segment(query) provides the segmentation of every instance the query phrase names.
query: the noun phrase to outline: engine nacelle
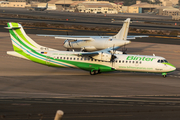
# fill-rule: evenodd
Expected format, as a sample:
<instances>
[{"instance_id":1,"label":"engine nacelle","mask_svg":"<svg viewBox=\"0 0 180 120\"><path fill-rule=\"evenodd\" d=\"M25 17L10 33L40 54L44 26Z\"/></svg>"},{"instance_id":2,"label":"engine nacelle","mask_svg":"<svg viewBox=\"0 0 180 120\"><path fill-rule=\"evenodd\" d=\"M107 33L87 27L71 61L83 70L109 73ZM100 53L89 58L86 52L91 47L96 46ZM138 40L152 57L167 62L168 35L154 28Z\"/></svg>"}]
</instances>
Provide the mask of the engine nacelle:
<instances>
[{"instance_id":1,"label":"engine nacelle","mask_svg":"<svg viewBox=\"0 0 180 120\"><path fill-rule=\"evenodd\" d=\"M112 49L110 52L110 53L115 54L123 54L123 52L121 51L115 51L114 53Z\"/></svg>"},{"instance_id":2,"label":"engine nacelle","mask_svg":"<svg viewBox=\"0 0 180 120\"><path fill-rule=\"evenodd\" d=\"M89 52L98 50L93 46L84 46L86 47L82 47L81 50L84 51L88 51Z\"/></svg>"},{"instance_id":3,"label":"engine nacelle","mask_svg":"<svg viewBox=\"0 0 180 120\"><path fill-rule=\"evenodd\" d=\"M121 51L116 51L115 54L123 54L123 52Z\"/></svg>"},{"instance_id":4,"label":"engine nacelle","mask_svg":"<svg viewBox=\"0 0 180 120\"><path fill-rule=\"evenodd\" d=\"M98 60L107 61L111 61L112 55L111 54L103 53L99 53L101 54L91 57Z\"/></svg>"}]
</instances>

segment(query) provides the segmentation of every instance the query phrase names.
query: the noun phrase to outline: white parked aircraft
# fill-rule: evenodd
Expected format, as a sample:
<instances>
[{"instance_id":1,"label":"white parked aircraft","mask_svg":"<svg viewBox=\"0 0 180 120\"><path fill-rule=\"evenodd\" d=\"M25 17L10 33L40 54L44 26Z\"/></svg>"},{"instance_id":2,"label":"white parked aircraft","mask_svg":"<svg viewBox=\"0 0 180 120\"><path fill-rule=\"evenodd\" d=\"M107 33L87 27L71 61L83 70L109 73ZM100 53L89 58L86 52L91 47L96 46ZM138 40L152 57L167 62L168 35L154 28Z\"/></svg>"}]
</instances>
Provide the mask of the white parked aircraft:
<instances>
[{"instance_id":1,"label":"white parked aircraft","mask_svg":"<svg viewBox=\"0 0 180 120\"><path fill-rule=\"evenodd\" d=\"M32 7L28 8L28 10L33 11L43 11L47 10L48 6L48 2L45 7Z\"/></svg>"},{"instance_id":2,"label":"white parked aircraft","mask_svg":"<svg viewBox=\"0 0 180 120\"><path fill-rule=\"evenodd\" d=\"M20 24L10 22L12 23L8 23L8 27L5 28L9 29L9 30L14 50L15 51L7 51L7 54L18 57L33 61L34 62L54 67L61 67L78 68L84 70L89 71L92 76L101 72L108 72L117 70L122 71L148 72L161 73L165 77L168 72L173 72L176 68L165 59L165 58L157 56L135 55L121 54L123 53L119 51L115 51L115 50L120 47L113 47L105 49L100 51L90 52L84 52L64 51L56 50L54 49L39 45L29 37L28 37L23 28Z\"/></svg>"},{"instance_id":3,"label":"white parked aircraft","mask_svg":"<svg viewBox=\"0 0 180 120\"><path fill-rule=\"evenodd\" d=\"M127 18L124 22L123 26L119 32L116 35L112 36L80 36L62 35L48 35L38 34L38 36L46 36L55 37L57 39L66 39L63 44L63 45L69 52L69 49L81 49L81 51L95 51L105 49L109 47L116 46L122 46L126 45L130 43L131 42L126 39L135 39L137 37L149 37L147 36L142 36L144 35L136 36L127 36L128 34L129 26L130 22L130 18Z\"/></svg>"}]
</instances>

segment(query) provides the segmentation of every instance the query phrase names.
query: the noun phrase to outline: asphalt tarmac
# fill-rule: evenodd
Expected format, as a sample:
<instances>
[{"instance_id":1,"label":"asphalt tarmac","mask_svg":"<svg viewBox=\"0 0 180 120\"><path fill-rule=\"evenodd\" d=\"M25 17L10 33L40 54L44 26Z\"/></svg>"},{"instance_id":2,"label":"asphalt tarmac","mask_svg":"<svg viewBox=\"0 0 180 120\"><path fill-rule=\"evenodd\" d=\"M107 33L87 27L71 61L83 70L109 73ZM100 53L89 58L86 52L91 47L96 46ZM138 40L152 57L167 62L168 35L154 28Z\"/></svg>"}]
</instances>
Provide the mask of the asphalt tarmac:
<instances>
[{"instance_id":1,"label":"asphalt tarmac","mask_svg":"<svg viewBox=\"0 0 180 120\"><path fill-rule=\"evenodd\" d=\"M174 120L179 119L180 105L180 74L179 70L180 66L179 60L180 56L180 48L178 44L162 44L174 39L168 38L160 43L146 42L133 42L126 46L128 49L128 54L137 54L152 55L153 53L158 56L163 56L171 63L176 66L178 70L168 74L168 78L164 78L159 74L146 73L118 72L103 73L95 76L89 75L89 72L77 69L63 68L53 68L22 59L7 55L5 51L11 51L13 50L10 38L8 32L0 32L1 41L0 48L0 61L1 65L0 70L0 113L1 119L8 120L18 120L30 119L35 120L39 119L44 120L51 120L55 117L56 110L60 109L64 111L65 113L62 120L97 120L101 119L106 120L112 119L114 120L118 119L137 120L152 119L167 120L172 119ZM29 34L27 29L27 34L39 44L61 50L65 50L62 45L63 40L56 39L49 37L39 37L34 34ZM29 30L32 31L37 32L34 30Z\"/></svg>"}]
</instances>

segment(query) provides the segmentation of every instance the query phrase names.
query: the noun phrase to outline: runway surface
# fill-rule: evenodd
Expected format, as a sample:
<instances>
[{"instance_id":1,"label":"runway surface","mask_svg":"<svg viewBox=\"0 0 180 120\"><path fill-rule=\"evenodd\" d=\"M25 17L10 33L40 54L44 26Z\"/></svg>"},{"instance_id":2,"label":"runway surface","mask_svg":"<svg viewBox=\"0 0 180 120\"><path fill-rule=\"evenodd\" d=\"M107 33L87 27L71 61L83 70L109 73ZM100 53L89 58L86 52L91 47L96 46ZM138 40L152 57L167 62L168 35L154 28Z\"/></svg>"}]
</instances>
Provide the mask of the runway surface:
<instances>
[{"instance_id":1,"label":"runway surface","mask_svg":"<svg viewBox=\"0 0 180 120\"><path fill-rule=\"evenodd\" d=\"M176 21L172 21L170 16L162 16L147 14L126 14L108 15L104 16L104 14L94 14L76 13L72 13L57 11L41 11L43 12L36 11L32 12L25 9L19 8L13 9L15 8L0 8L0 13L5 14L4 16L0 16L0 19L3 20L17 22L29 22L29 21L37 23L45 23L69 25L76 25L92 27L107 27L116 28L120 26L122 26L123 22L112 22L112 18L116 21L120 20L121 21L126 20L124 19L130 18L136 22L131 23L130 27L135 28L141 29L156 30L175 30L179 31L179 26L180 22ZM11 14L14 16L9 16L7 15ZM23 16L19 17L17 17L21 15ZM177 24L175 27L175 23Z\"/></svg>"},{"instance_id":2,"label":"runway surface","mask_svg":"<svg viewBox=\"0 0 180 120\"><path fill-rule=\"evenodd\" d=\"M180 66L180 49L179 45L141 42L133 42L127 46L129 54L137 54L152 55L153 53L158 56L163 56L171 63L176 66L178 70L168 74L168 78L164 78L159 74L123 72L116 72L104 73L94 76L90 76L88 72L77 69L72 69L64 68L62 69L49 67L11 56L7 55L5 51L11 51L13 50L10 38L8 32L0 32L1 41L0 48L0 61L1 65L0 70L0 115L2 119L10 120L21 119L31 119L33 120L38 119L49 120L53 118L57 109L61 109L66 113L63 118L65 120L85 120L83 119L92 120L101 119L105 120L112 119L129 119L143 120L148 118L151 119L161 119L165 120L172 119L179 119L180 91L180 74L179 70ZM28 35L39 44L61 50L65 50L62 46L63 40L45 37L39 37L33 34Z\"/></svg>"}]
</instances>

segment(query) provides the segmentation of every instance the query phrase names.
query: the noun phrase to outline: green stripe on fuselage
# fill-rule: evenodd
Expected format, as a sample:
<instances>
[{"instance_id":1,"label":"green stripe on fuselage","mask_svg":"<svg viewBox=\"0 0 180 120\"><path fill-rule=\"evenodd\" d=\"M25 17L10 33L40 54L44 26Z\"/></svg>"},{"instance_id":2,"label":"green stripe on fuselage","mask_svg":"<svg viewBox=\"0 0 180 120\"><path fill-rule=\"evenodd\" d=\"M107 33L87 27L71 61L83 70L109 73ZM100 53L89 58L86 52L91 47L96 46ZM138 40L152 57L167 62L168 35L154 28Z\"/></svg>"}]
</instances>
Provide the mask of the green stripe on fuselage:
<instances>
[{"instance_id":1,"label":"green stripe on fuselage","mask_svg":"<svg viewBox=\"0 0 180 120\"><path fill-rule=\"evenodd\" d=\"M169 63L163 63L161 64L165 64L173 67L176 68L175 66Z\"/></svg>"},{"instance_id":2,"label":"green stripe on fuselage","mask_svg":"<svg viewBox=\"0 0 180 120\"><path fill-rule=\"evenodd\" d=\"M101 69L101 72L104 72L115 71L111 69L111 67L103 65L91 63L78 62L74 61L63 60L55 59L51 57L48 58L49 60L53 60L66 63L73 65L81 69L89 71L93 69ZM27 53L21 52L16 51L18 52L18 53L31 60L38 63L43 64L50 66L59 67L63 67L61 66L56 64L50 63L51 64L46 64L46 61L40 59L26 54ZM15 31L10 30L11 36L12 34L14 38L18 41L19 41L20 44L29 50L29 53L31 50L31 52L44 58L47 59L47 58L48 57L37 52L28 46L18 38L14 32Z\"/></svg>"},{"instance_id":3,"label":"green stripe on fuselage","mask_svg":"<svg viewBox=\"0 0 180 120\"><path fill-rule=\"evenodd\" d=\"M30 45L36 48L36 47L27 40L24 36L20 29L14 29L19 36L26 42ZM19 23L11 23L12 25L12 27L19 27L18 24Z\"/></svg>"}]
</instances>

